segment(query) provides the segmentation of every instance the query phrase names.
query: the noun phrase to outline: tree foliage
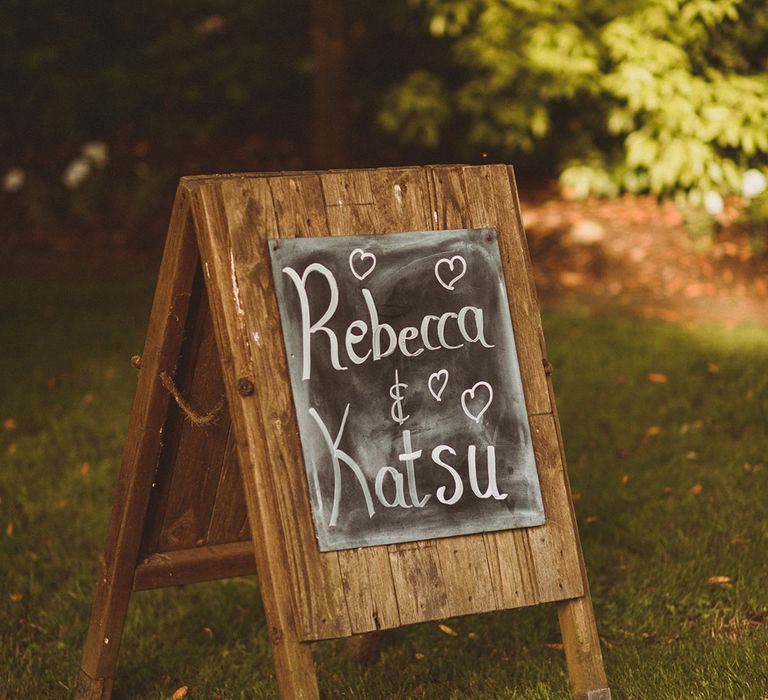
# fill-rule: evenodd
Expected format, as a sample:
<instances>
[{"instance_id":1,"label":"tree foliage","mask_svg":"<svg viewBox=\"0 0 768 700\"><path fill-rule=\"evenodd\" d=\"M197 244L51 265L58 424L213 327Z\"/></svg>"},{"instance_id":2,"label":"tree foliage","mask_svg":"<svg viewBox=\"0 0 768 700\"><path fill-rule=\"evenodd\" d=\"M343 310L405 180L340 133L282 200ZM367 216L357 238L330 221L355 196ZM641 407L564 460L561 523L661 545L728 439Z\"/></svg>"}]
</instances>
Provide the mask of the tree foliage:
<instances>
[{"instance_id":1,"label":"tree foliage","mask_svg":"<svg viewBox=\"0 0 768 700\"><path fill-rule=\"evenodd\" d=\"M441 73L414 72L387 95L379 119L383 126L421 144L435 145L456 123L470 146L506 155L524 152L550 153L562 173L562 181L578 195L649 191L658 195L687 192L695 199L710 191L726 193L739 190L745 170L768 165L768 19L768 6L758 0L537 0L421 0L431 35L450 41L450 61Z\"/></svg>"}]
</instances>

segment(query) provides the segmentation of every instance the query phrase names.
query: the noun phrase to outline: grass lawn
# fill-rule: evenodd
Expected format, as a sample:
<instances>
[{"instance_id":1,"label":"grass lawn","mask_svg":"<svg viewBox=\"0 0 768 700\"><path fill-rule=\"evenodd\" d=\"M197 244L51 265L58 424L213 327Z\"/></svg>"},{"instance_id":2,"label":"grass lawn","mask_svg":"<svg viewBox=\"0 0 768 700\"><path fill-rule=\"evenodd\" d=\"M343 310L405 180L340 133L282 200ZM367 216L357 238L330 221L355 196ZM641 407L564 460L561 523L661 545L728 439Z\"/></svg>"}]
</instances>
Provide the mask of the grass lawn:
<instances>
[{"instance_id":1,"label":"grass lawn","mask_svg":"<svg viewBox=\"0 0 768 700\"><path fill-rule=\"evenodd\" d=\"M683 327L561 307L544 316L579 523L610 684L616 698L706 698L714 700L768 696L768 328ZM152 275L121 273L90 280L63 273L44 280L39 274L0 282L0 698L67 698L77 672L135 383L128 357L141 350L153 283ZM315 645L322 692L328 698L568 698L567 679L554 606L446 621L456 637L431 623L390 633L378 666L365 670L342 658L338 641ZM181 685L189 686L189 698L263 698L276 696L256 578L247 578L134 594L122 647L115 696L123 698L167 698Z\"/></svg>"}]
</instances>

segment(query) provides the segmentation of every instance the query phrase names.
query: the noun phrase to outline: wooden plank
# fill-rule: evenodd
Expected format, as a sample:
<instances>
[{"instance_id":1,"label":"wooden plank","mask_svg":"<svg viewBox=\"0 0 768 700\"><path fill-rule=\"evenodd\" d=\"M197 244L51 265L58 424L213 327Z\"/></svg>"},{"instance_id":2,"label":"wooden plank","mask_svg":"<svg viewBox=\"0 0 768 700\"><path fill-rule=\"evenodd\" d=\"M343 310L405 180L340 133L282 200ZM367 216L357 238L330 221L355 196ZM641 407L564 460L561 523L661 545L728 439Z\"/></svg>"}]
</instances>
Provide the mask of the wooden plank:
<instances>
[{"instance_id":1,"label":"wooden plank","mask_svg":"<svg viewBox=\"0 0 768 700\"><path fill-rule=\"evenodd\" d=\"M499 608L496 591L490 569L484 538L482 534L436 540L436 545L451 617L462 615L495 610Z\"/></svg>"},{"instance_id":2,"label":"wooden plank","mask_svg":"<svg viewBox=\"0 0 768 700\"><path fill-rule=\"evenodd\" d=\"M450 615L454 616L498 609L502 601L503 582L498 564L497 550L489 548L488 543L496 541L485 534L438 540L437 547ZM461 170L454 168L427 169L428 178L424 188L426 211L426 228L441 229L453 229L494 225L487 223L473 224L466 208L466 195Z\"/></svg>"},{"instance_id":3,"label":"wooden plank","mask_svg":"<svg viewBox=\"0 0 768 700\"><path fill-rule=\"evenodd\" d=\"M557 608L571 689L574 700L611 700L611 693L608 686L591 598L588 594L575 599L559 602Z\"/></svg>"},{"instance_id":4,"label":"wooden plank","mask_svg":"<svg viewBox=\"0 0 768 700\"><path fill-rule=\"evenodd\" d=\"M390 546L390 559L396 592L401 625L405 625L449 617L451 613L438 553L435 541L421 541Z\"/></svg>"},{"instance_id":5,"label":"wooden plank","mask_svg":"<svg viewBox=\"0 0 768 700\"><path fill-rule=\"evenodd\" d=\"M172 473L163 515L163 525L159 537L157 551L164 552L192 547L203 544L207 533L224 463L226 445L230 430L229 412L223 411L215 424L204 426L196 425L181 412L177 412L176 444L169 457ZM222 401L224 391L219 359L206 295L202 294L198 316L189 345L196 344L196 351L177 375L177 387L187 403L200 413L206 413Z\"/></svg>"},{"instance_id":6,"label":"wooden plank","mask_svg":"<svg viewBox=\"0 0 768 700\"><path fill-rule=\"evenodd\" d=\"M344 588L344 592L349 614L352 631L358 633L397 627L400 623L397 600L387 547L382 546L361 549L341 550L338 554Z\"/></svg>"},{"instance_id":7,"label":"wooden plank","mask_svg":"<svg viewBox=\"0 0 768 700\"><path fill-rule=\"evenodd\" d=\"M259 403L249 389L257 379L255 368L257 359L262 359L265 353L259 336L247 336L239 281L229 229L230 223L225 210L220 187L215 184L197 185L192 192L196 226L211 304L230 413L237 438L238 456L244 483L261 594L269 627L269 638L280 692L284 697L319 698L319 690L309 645L302 642L301 629L292 593L294 580L289 567L286 538L291 532L283 529L275 494L277 490L265 433L269 431L260 412ZM244 181L220 181L238 187L245 208L235 214L257 218L259 202L250 200ZM257 377L264 381L259 391L268 391L278 375L261 372ZM251 339L258 348L257 358L251 357ZM260 264L268 272L268 265Z\"/></svg>"},{"instance_id":8,"label":"wooden plank","mask_svg":"<svg viewBox=\"0 0 768 700\"><path fill-rule=\"evenodd\" d=\"M431 230L426 176L423 169L403 168L399 169L373 170L369 172L370 185L376 205L377 214L375 219L377 233L405 232L417 230Z\"/></svg>"},{"instance_id":9,"label":"wooden plank","mask_svg":"<svg viewBox=\"0 0 768 700\"><path fill-rule=\"evenodd\" d=\"M268 182L274 207L276 225L280 233L280 237L308 237L326 235L328 230L324 201L317 175L292 175L283 177L269 177Z\"/></svg>"},{"instance_id":10,"label":"wooden plank","mask_svg":"<svg viewBox=\"0 0 768 700\"><path fill-rule=\"evenodd\" d=\"M427 168L432 196L431 206L432 212L432 229L459 229L471 227L470 218L470 213L467 206L467 197L461 168L457 166L438 166Z\"/></svg>"},{"instance_id":11,"label":"wooden plank","mask_svg":"<svg viewBox=\"0 0 768 700\"><path fill-rule=\"evenodd\" d=\"M528 541L528 536L526 530L512 530L503 532L487 533L484 537L490 572L500 609L516 608L534 604L540 600L531 551Z\"/></svg>"},{"instance_id":12,"label":"wooden plank","mask_svg":"<svg viewBox=\"0 0 768 700\"><path fill-rule=\"evenodd\" d=\"M370 180L368 176L368 171L349 171L326 172L322 174L322 185L325 198L326 206L331 207L337 206L342 207L361 204L366 205L374 204L374 198Z\"/></svg>"},{"instance_id":13,"label":"wooden plank","mask_svg":"<svg viewBox=\"0 0 768 700\"><path fill-rule=\"evenodd\" d=\"M513 207L518 206L508 194L499 199L499 192L508 182L506 170L495 165L447 171L437 168L432 171L438 219L446 229L461 226L498 228L501 254L508 288L508 295L528 412L532 414L549 411L551 406L541 359L539 339L541 335L540 321L530 285L527 258L516 251L523 242L516 225ZM531 534L542 528L531 530L512 530L485 534L484 538L491 576L500 607L511 608L534 604L543 600L542 593L551 594L551 589L539 587L534 562L534 550L545 549L547 544L539 539L531 540ZM546 487L542 484L542 497L547 501ZM517 283L521 279L525 280L524 286ZM538 557L544 561L544 552Z\"/></svg>"},{"instance_id":14,"label":"wooden plank","mask_svg":"<svg viewBox=\"0 0 768 700\"><path fill-rule=\"evenodd\" d=\"M329 231L331 235L351 235L357 233L373 233L378 231L372 217L378 204L374 206L372 189L368 170L324 173L320 177Z\"/></svg>"},{"instance_id":15,"label":"wooden plank","mask_svg":"<svg viewBox=\"0 0 768 700\"><path fill-rule=\"evenodd\" d=\"M123 453L123 459L86 641L83 652L82 673L104 688L111 688L129 597L156 466L161 447L163 426L167 415L169 396L159 379L160 371L174 372L181 345L194 276L198 263L198 255L191 227L189 201L185 188L180 185L174 204L157 287L152 308L137 389Z\"/></svg>"},{"instance_id":16,"label":"wooden plank","mask_svg":"<svg viewBox=\"0 0 768 700\"><path fill-rule=\"evenodd\" d=\"M382 546L338 552L338 557L344 583L345 598L353 632L358 633L399 626L400 622L397 605L395 586L387 547ZM343 181L334 173L321 175L320 180L325 202L342 200L342 205L326 206L327 230L328 235L353 235L374 230L383 233L400 227L389 228L373 218L375 207L371 204L354 204L355 198L343 199L347 192L360 192L373 198L369 171L347 172ZM377 203L377 207L386 208L395 193ZM382 175L375 180L377 188L384 187ZM419 190L413 190L408 201L414 200Z\"/></svg>"},{"instance_id":17,"label":"wooden plank","mask_svg":"<svg viewBox=\"0 0 768 700\"><path fill-rule=\"evenodd\" d=\"M234 436L230 430L224 452L224 461L213 509L205 539L205 543L209 545L221 544L251 539L244 492L242 478L238 461Z\"/></svg>"},{"instance_id":18,"label":"wooden plank","mask_svg":"<svg viewBox=\"0 0 768 700\"><path fill-rule=\"evenodd\" d=\"M530 414L549 413L551 408L541 354L541 324L530 271L523 248L525 244L516 203L513 198L505 166L480 166L458 170L432 169L440 228L458 228L492 226L497 228L500 251L508 290L508 296L527 408Z\"/></svg>"},{"instance_id":19,"label":"wooden plank","mask_svg":"<svg viewBox=\"0 0 768 700\"><path fill-rule=\"evenodd\" d=\"M211 546L205 546L148 555L136 567L133 585L134 590L143 590L208 581L256 573L253 545L250 541Z\"/></svg>"},{"instance_id":20,"label":"wooden plank","mask_svg":"<svg viewBox=\"0 0 768 700\"><path fill-rule=\"evenodd\" d=\"M494 179L494 192L498 209L511 215L510 232L514 235L509 239L514 243L509 253L509 260L512 274L519 275L521 286L525 291L520 310L530 331L537 335L540 347L540 356L543 364L547 356L533 271L526 235L524 229L516 183L512 166L496 166L499 175ZM545 372L543 376L547 391L548 399L541 398L541 407L528 408L530 413L554 412L554 400L548 385L548 377ZM537 364L536 353L531 349L531 363L529 379L535 387L535 392L538 396L541 389L542 373L536 374ZM502 168L507 173L506 182L501 175ZM527 278L527 284L521 282Z\"/></svg>"},{"instance_id":21,"label":"wooden plank","mask_svg":"<svg viewBox=\"0 0 768 700\"><path fill-rule=\"evenodd\" d=\"M298 431L292 397L287 380L282 387L282 412L287 418L293 437L285 447L286 457L292 467L289 474L290 488L282 491L281 510L285 518L285 526L290 530L300 530L297 540L287 542L292 554L290 561L295 576L303 578L297 602L301 617L303 638L314 640L351 633L351 625L344 596L338 554L331 552L321 554L318 550L310 509L304 462L297 436ZM301 236L308 237L328 235L328 228L320 180L315 174L296 177L268 178L263 195L270 194L274 214L264 224L265 238ZM280 367L281 377L287 377L287 367L280 329L276 298L271 294L262 297L262 303L271 304L269 313L273 314L271 328L264 327L263 332L270 333L275 345L273 367ZM259 252L265 256L265 289L272 289L271 273L266 246Z\"/></svg>"},{"instance_id":22,"label":"wooden plank","mask_svg":"<svg viewBox=\"0 0 768 700\"><path fill-rule=\"evenodd\" d=\"M142 539L141 552L145 554L158 551L166 505L170 492L175 466L175 456L178 448L183 420L181 410L174 400L170 400L163 429L163 436L154 477L152 492L147 511ZM201 302L204 286L199 265L192 286L184 333L174 374L179 382L183 376L185 384L189 383L202 340L202 334L194 332L196 325L200 319L201 311Z\"/></svg>"},{"instance_id":23,"label":"wooden plank","mask_svg":"<svg viewBox=\"0 0 768 700\"><path fill-rule=\"evenodd\" d=\"M579 547L570 513L570 503L553 415L530 416L531 431L547 521L545 526L530 529L528 533L540 602L552 601L583 596L584 590L578 556Z\"/></svg>"},{"instance_id":24,"label":"wooden plank","mask_svg":"<svg viewBox=\"0 0 768 700\"><path fill-rule=\"evenodd\" d=\"M249 345L243 351L243 366L253 366L252 375L269 400L262 402L261 428L253 414L247 416L251 436L269 450L269 457L260 461L272 471L272 482L283 533L282 542L297 585L292 587L302 638L313 639L341 636L351 633L343 594L338 559L333 553L321 555L317 549L311 518L307 487L290 390L286 381L287 370L276 302L272 289L271 272L265 239L279 235L268 179L245 181L224 181L220 185L221 229L213 234L219 237L215 244L218 251L230 251L219 271L224 288L218 294L230 300L229 320ZM253 399L243 410L257 406Z\"/></svg>"}]
</instances>

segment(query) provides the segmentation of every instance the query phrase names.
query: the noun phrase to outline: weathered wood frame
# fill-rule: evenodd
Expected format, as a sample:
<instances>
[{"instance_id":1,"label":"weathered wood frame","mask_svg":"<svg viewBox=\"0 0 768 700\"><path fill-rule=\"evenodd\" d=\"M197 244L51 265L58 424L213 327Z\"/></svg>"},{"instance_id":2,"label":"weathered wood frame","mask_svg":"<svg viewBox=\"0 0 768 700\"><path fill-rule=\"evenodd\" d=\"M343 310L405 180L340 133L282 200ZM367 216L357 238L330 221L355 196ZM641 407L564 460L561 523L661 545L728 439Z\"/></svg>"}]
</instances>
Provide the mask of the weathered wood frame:
<instances>
[{"instance_id":1,"label":"weathered wood frame","mask_svg":"<svg viewBox=\"0 0 768 700\"><path fill-rule=\"evenodd\" d=\"M283 698L318 698L318 687L310 650L311 641L357 635L429 620L556 601L573 697L594 700L610 698L571 499L552 387L512 168L505 166L443 166L416 168L183 178L177 193L150 322L120 477L76 693L77 698L110 698L126 611L131 591L258 572L279 689ZM547 524L540 527L324 553L316 545L266 241L271 238L487 227L497 229ZM214 428L202 429L186 423L158 378L166 371L197 405L210 405L224 392L229 408Z\"/></svg>"}]
</instances>

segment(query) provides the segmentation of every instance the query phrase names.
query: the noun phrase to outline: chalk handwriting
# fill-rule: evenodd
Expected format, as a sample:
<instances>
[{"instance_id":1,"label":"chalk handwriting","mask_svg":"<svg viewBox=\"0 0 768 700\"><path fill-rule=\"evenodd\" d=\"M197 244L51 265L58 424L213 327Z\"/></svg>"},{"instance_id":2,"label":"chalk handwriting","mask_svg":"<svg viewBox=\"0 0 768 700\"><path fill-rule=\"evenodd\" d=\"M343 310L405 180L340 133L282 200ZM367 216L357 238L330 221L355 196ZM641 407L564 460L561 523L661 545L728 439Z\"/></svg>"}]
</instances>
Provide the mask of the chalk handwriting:
<instances>
[{"instance_id":1,"label":"chalk handwriting","mask_svg":"<svg viewBox=\"0 0 768 700\"><path fill-rule=\"evenodd\" d=\"M462 408L465 414L472 420L479 423L481 417L489 407L493 399L493 390L490 384L484 381L477 382L471 389L466 390L462 393L461 400ZM471 401L475 410L472 410L468 405L468 400ZM475 395L480 389L477 400L475 400Z\"/></svg>"},{"instance_id":2,"label":"chalk handwriting","mask_svg":"<svg viewBox=\"0 0 768 700\"><path fill-rule=\"evenodd\" d=\"M447 385L449 374L446 369L441 369L431 374L428 381L428 388L430 393L437 402L442 402L442 394Z\"/></svg>"},{"instance_id":3,"label":"chalk handwriting","mask_svg":"<svg viewBox=\"0 0 768 700\"><path fill-rule=\"evenodd\" d=\"M477 343L486 348L496 347L486 339L484 312L480 307L466 305L457 312L448 311L439 315L425 314L418 325L396 329L388 323L380 322L377 308L370 289L362 288L361 292L369 319L358 319L350 323L343 335L343 345L349 362L359 366L368 361L378 361L398 351L405 357L417 357L427 350L449 349L454 350ZM328 343L328 355L334 370L347 370L349 365L343 364L340 354L341 342L335 330L327 325L337 310L339 299L338 284L331 270L319 263L312 263L300 274L289 266L281 270L291 279L298 293L301 315L302 359L302 378L305 382L311 378L312 349L315 336L325 336ZM308 278L313 274L320 275L328 285L328 305L316 320L311 318L311 306L307 286Z\"/></svg>"},{"instance_id":4,"label":"chalk handwriting","mask_svg":"<svg viewBox=\"0 0 768 700\"><path fill-rule=\"evenodd\" d=\"M391 408L391 415L394 421L401 425L410 417L409 415L403 416L403 410L402 405L405 397L401 395L400 390L408 387L408 385L399 381L399 374L397 370L395 370L395 382L390 388L389 392L391 397L394 401Z\"/></svg>"},{"instance_id":5,"label":"chalk handwriting","mask_svg":"<svg viewBox=\"0 0 768 700\"><path fill-rule=\"evenodd\" d=\"M450 258L440 258L435 265L434 272L438 282L447 290L453 291L457 282L464 276L467 270L467 265L465 260L461 255L456 255ZM453 273L453 277L448 276ZM458 273L455 269L459 269Z\"/></svg>"},{"instance_id":6,"label":"chalk handwriting","mask_svg":"<svg viewBox=\"0 0 768 700\"><path fill-rule=\"evenodd\" d=\"M302 446L312 513L321 552L540 525L544 517L529 426L525 410L506 289L496 236L485 229L310 240L289 239L271 244L272 265ZM255 347L265 349L257 337Z\"/></svg>"},{"instance_id":7,"label":"chalk handwriting","mask_svg":"<svg viewBox=\"0 0 768 700\"><path fill-rule=\"evenodd\" d=\"M349 259L349 266L354 276L361 281L368 277L373 271L377 262L376 257L373 253L365 252L360 248L356 248L351 252ZM365 261L368 261L368 267L365 266Z\"/></svg>"}]
</instances>

